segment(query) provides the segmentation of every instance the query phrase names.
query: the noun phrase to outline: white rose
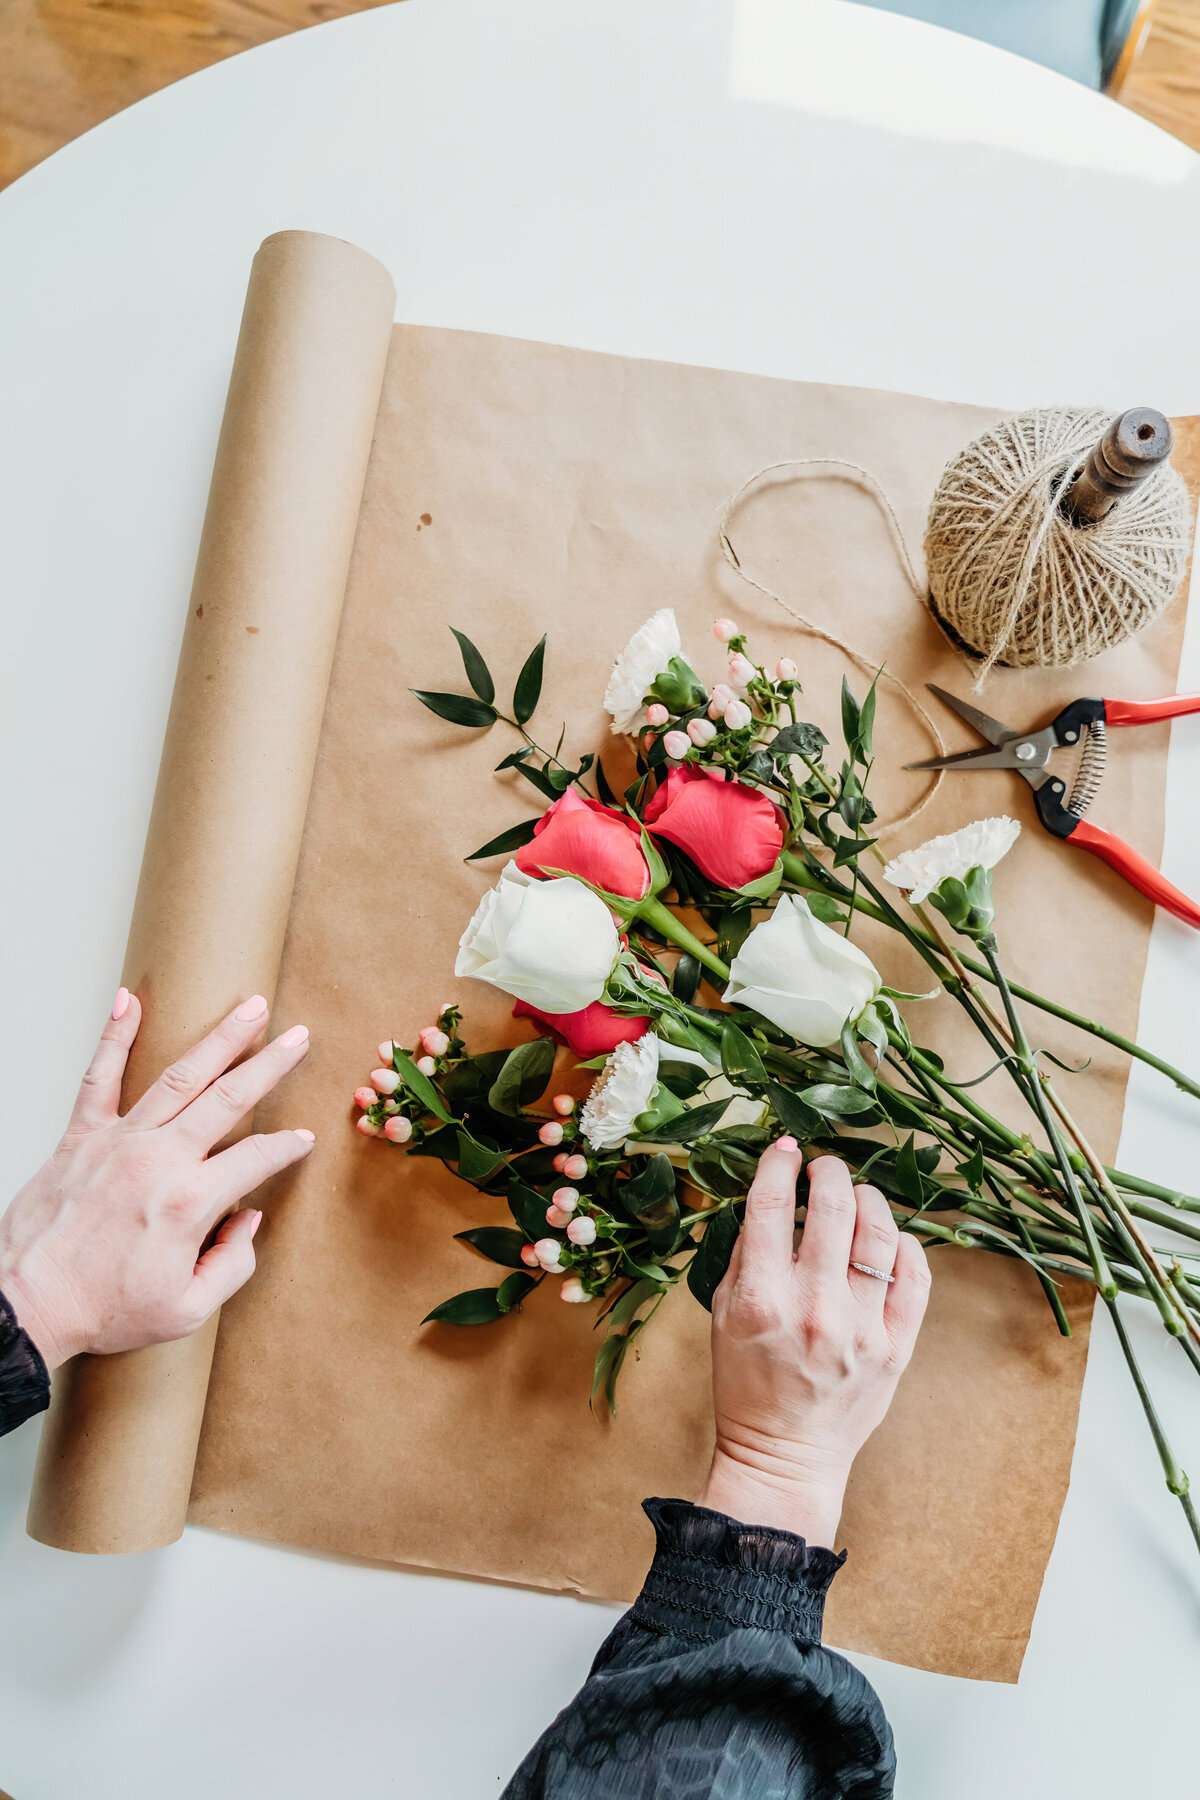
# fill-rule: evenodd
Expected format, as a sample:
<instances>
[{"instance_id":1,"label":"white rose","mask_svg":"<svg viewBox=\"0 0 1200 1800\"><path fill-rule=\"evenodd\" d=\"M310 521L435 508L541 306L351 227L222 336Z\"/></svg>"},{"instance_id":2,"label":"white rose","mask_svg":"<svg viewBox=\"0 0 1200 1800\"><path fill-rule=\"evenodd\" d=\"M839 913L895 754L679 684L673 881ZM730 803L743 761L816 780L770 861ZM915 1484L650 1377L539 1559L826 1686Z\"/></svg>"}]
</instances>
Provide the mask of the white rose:
<instances>
[{"instance_id":1,"label":"white rose","mask_svg":"<svg viewBox=\"0 0 1200 1800\"><path fill-rule=\"evenodd\" d=\"M937 836L914 849L904 852L886 865L883 877L891 884L907 892L913 904L921 904L948 876L962 880L974 867L993 868L1012 847L1020 833L1020 823L1006 815L973 821L953 833Z\"/></svg>"},{"instance_id":2,"label":"white rose","mask_svg":"<svg viewBox=\"0 0 1200 1800\"><path fill-rule=\"evenodd\" d=\"M575 1013L601 998L619 953L619 938L608 908L590 889L571 877L538 881L509 862L495 887L484 895L460 942L454 973L480 979L545 1012L553 1014Z\"/></svg>"},{"instance_id":3,"label":"white rose","mask_svg":"<svg viewBox=\"0 0 1200 1800\"><path fill-rule=\"evenodd\" d=\"M580 1114L580 1126L589 1144L597 1150L616 1148L624 1144L637 1117L649 1108L657 1083L660 1046L656 1034L648 1031L641 1039L618 1044L595 1081Z\"/></svg>"},{"instance_id":4,"label":"white rose","mask_svg":"<svg viewBox=\"0 0 1200 1800\"><path fill-rule=\"evenodd\" d=\"M724 999L755 1010L805 1045L822 1049L837 1043L844 1023L857 1018L880 990L880 977L869 959L850 941L815 918L802 897L787 894L778 901L770 918L752 930L734 959Z\"/></svg>"},{"instance_id":5,"label":"white rose","mask_svg":"<svg viewBox=\"0 0 1200 1800\"><path fill-rule=\"evenodd\" d=\"M645 722L643 704L647 693L658 676L666 671L672 659L681 652L681 639L674 611L666 607L656 612L631 638L617 659L605 690L604 705L613 718L611 732L618 734L636 734Z\"/></svg>"}]
</instances>

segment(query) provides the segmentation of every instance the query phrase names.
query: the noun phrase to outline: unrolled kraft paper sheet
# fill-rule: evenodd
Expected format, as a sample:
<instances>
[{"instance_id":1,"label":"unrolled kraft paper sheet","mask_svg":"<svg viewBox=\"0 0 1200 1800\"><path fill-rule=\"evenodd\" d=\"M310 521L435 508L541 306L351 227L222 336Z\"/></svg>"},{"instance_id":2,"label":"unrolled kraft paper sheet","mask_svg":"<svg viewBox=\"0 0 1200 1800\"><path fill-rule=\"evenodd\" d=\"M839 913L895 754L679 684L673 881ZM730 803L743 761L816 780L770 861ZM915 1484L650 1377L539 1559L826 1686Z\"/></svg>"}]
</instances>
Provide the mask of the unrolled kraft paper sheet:
<instances>
[{"instance_id":1,"label":"unrolled kraft paper sheet","mask_svg":"<svg viewBox=\"0 0 1200 1800\"><path fill-rule=\"evenodd\" d=\"M409 1042L449 998L461 1004L473 1048L523 1036L500 993L451 977L458 936L495 869L464 864L465 853L537 809L516 773L492 774L514 735L443 725L407 689L464 687L450 623L477 641L506 695L527 652L548 631L547 683L533 728L552 745L565 718L570 750L602 749L615 786L627 751L609 737L600 699L615 652L652 610L672 605L701 675L720 675L710 620L735 615L764 660L794 656L805 680L805 711L835 739L843 659L721 562L714 527L727 494L757 468L784 458L839 456L874 472L915 544L942 465L994 412L885 393L804 384L393 323L391 281L366 254L328 238L285 232L255 258L125 971L147 1008L131 1093L247 992L274 993L273 1031L307 1022L314 1044L306 1064L258 1111L258 1129L304 1124L318 1134L314 1156L267 1192L256 1278L223 1311L209 1380L212 1334L131 1356L77 1361L57 1377L29 1522L35 1537L78 1551L134 1550L168 1542L192 1521L312 1548L621 1600L636 1593L652 1549L642 1496L696 1493L711 1450L706 1316L684 1290L673 1293L623 1374L615 1421L588 1413L593 1320L543 1287L519 1315L477 1330L419 1324L448 1295L499 1277L452 1234L506 1214L446 1172L354 1132L349 1100L386 1036ZM840 1536L852 1553L830 1596L829 1641L915 1665L978 1678L1016 1679L1068 1478L1090 1313L1088 1289L1066 1290L1076 1338L1062 1341L1031 1273L998 1257L938 1250L929 1319L892 1411L856 1464ZM968 691L971 676L912 594L880 510L860 482L813 473L769 480L737 513L729 531L744 568L908 682ZM1042 833L1014 776L951 777L895 849L988 812L1013 811L1027 827L997 877L1002 946L1019 978L1133 1033L1152 910L1106 869ZM1179 602L1140 637L1078 672L995 672L984 703L1015 723L1041 721L1081 691L1147 697L1174 688L1184 609ZM1096 815L1153 859L1160 853L1167 730L1118 734ZM1038 1017L1042 1042L1093 1064L1071 1099L1102 1152L1116 1151L1125 1076L1121 1060ZM935 748L902 697L880 693L876 801L887 818L925 790L898 766ZM919 1031L964 1078L982 1073L986 1052L945 997L921 1004ZM925 988L925 974L887 934L862 939L894 986ZM1184 423L1175 455L1191 481L1196 434Z\"/></svg>"}]
</instances>

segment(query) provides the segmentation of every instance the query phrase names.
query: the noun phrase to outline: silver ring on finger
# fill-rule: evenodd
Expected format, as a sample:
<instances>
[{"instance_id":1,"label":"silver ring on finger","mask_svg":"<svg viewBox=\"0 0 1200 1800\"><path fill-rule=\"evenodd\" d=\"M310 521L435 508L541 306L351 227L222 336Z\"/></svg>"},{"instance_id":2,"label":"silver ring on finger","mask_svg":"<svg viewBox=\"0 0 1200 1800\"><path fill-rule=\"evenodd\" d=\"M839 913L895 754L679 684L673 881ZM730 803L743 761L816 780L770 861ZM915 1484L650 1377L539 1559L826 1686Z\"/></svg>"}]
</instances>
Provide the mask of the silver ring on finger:
<instances>
[{"instance_id":1,"label":"silver ring on finger","mask_svg":"<svg viewBox=\"0 0 1200 1800\"><path fill-rule=\"evenodd\" d=\"M893 1274L879 1270L860 1262L850 1261L850 1267L870 1277L890 1284L896 1280Z\"/></svg>"}]
</instances>

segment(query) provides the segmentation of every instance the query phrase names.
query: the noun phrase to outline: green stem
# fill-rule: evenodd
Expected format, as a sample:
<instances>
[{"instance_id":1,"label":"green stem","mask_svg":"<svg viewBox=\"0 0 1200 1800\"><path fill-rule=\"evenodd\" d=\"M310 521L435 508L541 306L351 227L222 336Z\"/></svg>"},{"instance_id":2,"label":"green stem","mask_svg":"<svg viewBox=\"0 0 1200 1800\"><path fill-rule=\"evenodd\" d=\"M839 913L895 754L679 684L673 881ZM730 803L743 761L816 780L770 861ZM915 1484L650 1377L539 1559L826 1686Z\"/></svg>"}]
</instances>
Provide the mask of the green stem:
<instances>
[{"instance_id":1,"label":"green stem","mask_svg":"<svg viewBox=\"0 0 1200 1800\"><path fill-rule=\"evenodd\" d=\"M713 951L690 931L658 896L648 896L638 904L636 917L649 925L670 942L694 957L706 968L726 983L729 978L729 968Z\"/></svg>"},{"instance_id":2,"label":"green stem","mask_svg":"<svg viewBox=\"0 0 1200 1800\"><path fill-rule=\"evenodd\" d=\"M1158 1416L1114 1299L1105 1297L1109 1312L1124 1356L1140 1400L1161 1461L1168 1490L1179 1499L1198 1549L1200 1549L1200 1522L1190 1497L1188 1477L1178 1464Z\"/></svg>"}]
</instances>

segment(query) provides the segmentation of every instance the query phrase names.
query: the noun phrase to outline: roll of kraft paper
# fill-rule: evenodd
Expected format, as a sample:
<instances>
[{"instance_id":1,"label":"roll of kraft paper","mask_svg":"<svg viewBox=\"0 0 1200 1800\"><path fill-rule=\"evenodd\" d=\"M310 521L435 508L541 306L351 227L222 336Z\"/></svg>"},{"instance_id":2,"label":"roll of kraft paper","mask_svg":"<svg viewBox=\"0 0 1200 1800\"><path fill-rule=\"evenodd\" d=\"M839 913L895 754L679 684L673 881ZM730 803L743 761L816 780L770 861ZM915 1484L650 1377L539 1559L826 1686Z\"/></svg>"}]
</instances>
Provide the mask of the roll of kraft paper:
<instances>
[{"instance_id":1,"label":"roll of kraft paper","mask_svg":"<svg viewBox=\"0 0 1200 1800\"><path fill-rule=\"evenodd\" d=\"M366 253L340 240L300 231L268 237L254 260L232 373L122 978L141 998L146 1016L131 1058L123 1100L130 1105L167 1065L248 994L274 995L342 604L393 320L396 290L387 271ZM77 1358L56 1373L29 1509L28 1532L50 1546L88 1553L131 1552L162 1546L182 1534L217 1328L215 1319L187 1340L113 1356Z\"/></svg>"}]
</instances>

